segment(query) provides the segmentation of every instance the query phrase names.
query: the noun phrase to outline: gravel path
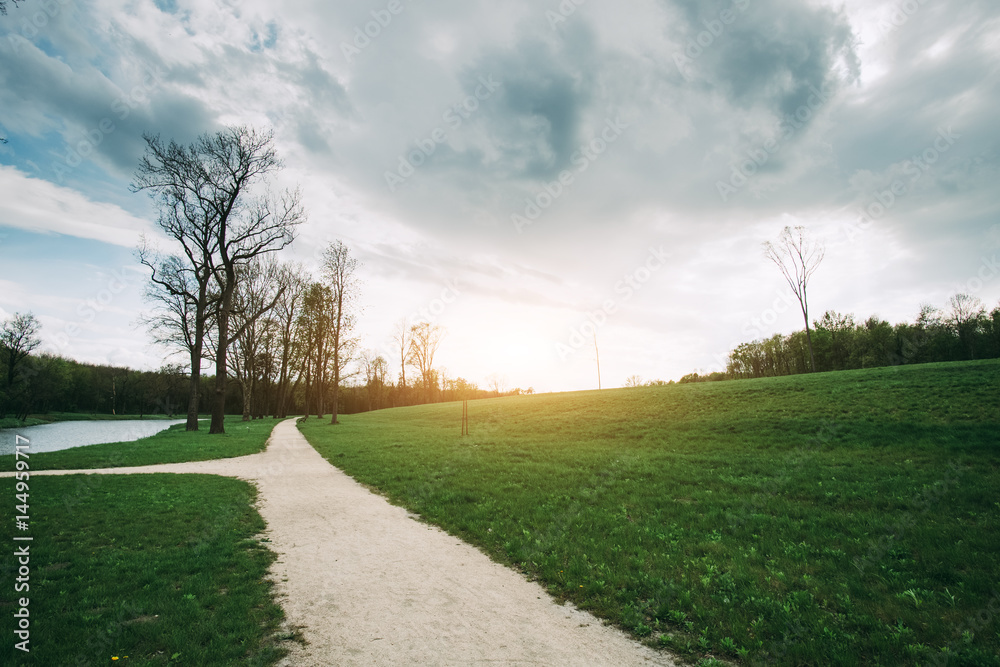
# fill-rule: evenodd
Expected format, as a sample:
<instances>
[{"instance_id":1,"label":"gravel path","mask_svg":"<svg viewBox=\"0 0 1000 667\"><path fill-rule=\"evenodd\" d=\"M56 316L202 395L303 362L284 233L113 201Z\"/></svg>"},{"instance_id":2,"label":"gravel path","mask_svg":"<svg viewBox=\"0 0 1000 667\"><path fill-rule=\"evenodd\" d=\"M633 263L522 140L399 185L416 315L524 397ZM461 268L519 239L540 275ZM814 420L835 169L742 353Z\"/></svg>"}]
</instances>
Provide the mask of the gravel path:
<instances>
[{"instance_id":1,"label":"gravel path","mask_svg":"<svg viewBox=\"0 0 1000 667\"><path fill-rule=\"evenodd\" d=\"M298 667L341 665L465 665L491 663L510 665L675 665L667 655L650 650L585 612L555 603L538 584L527 581L520 573L493 562L480 551L437 528L414 520L408 512L375 495L323 459L288 420L276 425L265 452L240 458L130 468L37 472L31 475L57 474L204 473L241 478L255 483L259 489L258 509L268 525L269 546L279 555L271 570L278 596L290 623L301 628L307 644L294 650L281 664Z\"/></svg>"}]
</instances>

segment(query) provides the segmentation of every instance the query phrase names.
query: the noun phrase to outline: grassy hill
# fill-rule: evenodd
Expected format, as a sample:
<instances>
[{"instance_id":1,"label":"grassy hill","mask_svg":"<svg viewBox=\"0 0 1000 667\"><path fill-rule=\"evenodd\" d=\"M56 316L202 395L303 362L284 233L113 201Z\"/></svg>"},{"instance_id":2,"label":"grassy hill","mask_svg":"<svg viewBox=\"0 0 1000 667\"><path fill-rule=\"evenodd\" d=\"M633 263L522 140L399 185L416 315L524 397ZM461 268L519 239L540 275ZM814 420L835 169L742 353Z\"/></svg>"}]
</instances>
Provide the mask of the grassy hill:
<instances>
[{"instance_id":1,"label":"grassy hill","mask_svg":"<svg viewBox=\"0 0 1000 667\"><path fill-rule=\"evenodd\" d=\"M746 663L1000 665L1000 361L901 367L744 381L571 393L476 401L469 404L471 436L460 437L460 403L411 407L344 417L336 428L316 419L299 424L304 434L327 459L360 481L504 562L520 567L556 595L608 619L649 642L710 663L709 656Z\"/></svg>"}]
</instances>

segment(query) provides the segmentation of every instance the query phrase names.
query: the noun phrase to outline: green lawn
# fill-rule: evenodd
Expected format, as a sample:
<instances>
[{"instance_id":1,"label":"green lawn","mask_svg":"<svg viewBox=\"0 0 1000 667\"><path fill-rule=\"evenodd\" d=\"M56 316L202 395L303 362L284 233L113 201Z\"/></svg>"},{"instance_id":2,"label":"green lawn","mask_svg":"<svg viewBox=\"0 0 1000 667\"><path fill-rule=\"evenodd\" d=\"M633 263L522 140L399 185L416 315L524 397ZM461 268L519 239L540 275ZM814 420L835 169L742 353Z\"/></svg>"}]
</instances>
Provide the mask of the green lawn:
<instances>
[{"instance_id":1,"label":"green lawn","mask_svg":"<svg viewBox=\"0 0 1000 667\"><path fill-rule=\"evenodd\" d=\"M818 665L1000 665L1000 362L939 364L756 380L484 400L469 403L471 436L460 437L460 404L411 407L343 417L340 427L309 419L299 427L322 455L355 478L504 562L521 567L554 594L613 621L646 641L699 660L711 656L747 664Z\"/></svg>"},{"instance_id":2,"label":"green lawn","mask_svg":"<svg viewBox=\"0 0 1000 667\"><path fill-rule=\"evenodd\" d=\"M0 609L4 639L0 653L0 665L273 665L283 654L282 612L272 599L271 585L263 579L274 556L256 537L266 526L252 506L256 493L250 483L208 475L76 475L64 477L33 477L29 480L30 528L27 532L14 531L13 520L5 521L1 532L5 548L0 564L3 575ZM15 598L29 597L30 655L14 649ZM30 544L29 590L14 593L17 564L14 549ZM0 479L0 496L14 514L15 479ZM14 542L12 534L33 536L32 542Z\"/></svg>"},{"instance_id":3,"label":"green lawn","mask_svg":"<svg viewBox=\"0 0 1000 667\"><path fill-rule=\"evenodd\" d=\"M274 426L282 420L266 418L243 423L240 416L226 416L226 433L221 435L209 435L207 421L202 422L199 432L187 433L184 424L177 424L155 435L131 442L98 444L45 453L31 454L31 470L60 470L136 466L229 458L247 455L263 451ZM0 456L0 470L13 470L13 455Z\"/></svg>"}]
</instances>

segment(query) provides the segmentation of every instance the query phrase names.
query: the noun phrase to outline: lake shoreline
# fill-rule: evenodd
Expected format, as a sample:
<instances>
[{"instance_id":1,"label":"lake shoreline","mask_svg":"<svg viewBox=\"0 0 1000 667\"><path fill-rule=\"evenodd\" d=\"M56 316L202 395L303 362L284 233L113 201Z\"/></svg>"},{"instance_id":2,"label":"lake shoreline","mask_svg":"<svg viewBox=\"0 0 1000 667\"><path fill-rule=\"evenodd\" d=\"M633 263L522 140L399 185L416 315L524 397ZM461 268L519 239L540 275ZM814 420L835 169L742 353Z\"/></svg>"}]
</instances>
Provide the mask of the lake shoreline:
<instances>
[{"instance_id":1,"label":"lake shoreline","mask_svg":"<svg viewBox=\"0 0 1000 667\"><path fill-rule=\"evenodd\" d=\"M131 420L141 421L185 419L186 415L180 413L170 416L162 414L132 415L122 415L87 413L50 413L46 414L31 414L24 420L8 417L0 419L0 431L68 421L112 421ZM206 413L203 417L207 418L211 416Z\"/></svg>"},{"instance_id":2,"label":"lake shoreline","mask_svg":"<svg viewBox=\"0 0 1000 667\"><path fill-rule=\"evenodd\" d=\"M133 442L147 438L176 425L185 423L185 419L119 420L68 420L0 430L0 455L9 455L14 453L15 444L27 444L32 454L51 452L99 444Z\"/></svg>"}]
</instances>

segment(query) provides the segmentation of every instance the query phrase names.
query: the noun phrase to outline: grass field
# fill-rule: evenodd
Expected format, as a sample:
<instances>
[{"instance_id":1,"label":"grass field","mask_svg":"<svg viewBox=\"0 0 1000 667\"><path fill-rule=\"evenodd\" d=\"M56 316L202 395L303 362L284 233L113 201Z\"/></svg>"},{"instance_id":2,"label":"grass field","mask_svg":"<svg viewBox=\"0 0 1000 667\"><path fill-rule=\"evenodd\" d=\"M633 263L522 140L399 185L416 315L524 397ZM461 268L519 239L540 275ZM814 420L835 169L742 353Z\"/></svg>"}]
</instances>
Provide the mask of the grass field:
<instances>
[{"instance_id":1,"label":"grass field","mask_svg":"<svg viewBox=\"0 0 1000 667\"><path fill-rule=\"evenodd\" d=\"M185 432L185 424L176 424L155 435L132 442L98 444L31 455L31 470L67 470L135 466L208 460L248 455L263 451L274 426L282 420L268 418L245 422L238 416L226 416L226 433L221 435L209 435L207 421L203 422L199 431L194 433ZM13 470L13 455L0 456L0 470Z\"/></svg>"},{"instance_id":2,"label":"grass field","mask_svg":"<svg viewBox=\"0 0 1000 667\"><path fill-rule=\"evenodd\" d=\"M460 437L460 404L411 407L343 417L340 427L309 419L299 427L323 456L357 479L502 561L522 568L555 595L613 621L644 640L710 665L715 657L744 664L820 665L1000 665L1000 361L916 366L745 381L534 396L469 402L471 436Z\"/></svg>"},{"instance_id":3,"label":"grass field","mask_svg":"<svg viewBox=\"0 0 1000 667\"><path fill-rule=\"evenodd\" d=\"M255 537L265 526L252 505L256 491L246 482L207 475L62 476L29 479L30 530L16 534L33 536L32 542L13 542L14 521L5 521L0 533L6 546L0 565L4 576L0 607L4 640L0 653L0 665L271 665L285 653L281 642L290 636L280 630L282 611L272 600L271 585L263 580L274 555ZM15 598L28 597L30 655L15 649ZM23 544L30 544L28 591L13 593L19 564L12 552ZM14 514L16 486L13 478L0 479L0 495Z\"/></svg>"}]
</instances>

